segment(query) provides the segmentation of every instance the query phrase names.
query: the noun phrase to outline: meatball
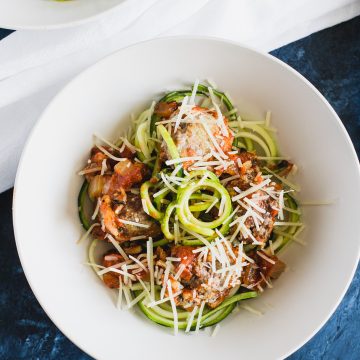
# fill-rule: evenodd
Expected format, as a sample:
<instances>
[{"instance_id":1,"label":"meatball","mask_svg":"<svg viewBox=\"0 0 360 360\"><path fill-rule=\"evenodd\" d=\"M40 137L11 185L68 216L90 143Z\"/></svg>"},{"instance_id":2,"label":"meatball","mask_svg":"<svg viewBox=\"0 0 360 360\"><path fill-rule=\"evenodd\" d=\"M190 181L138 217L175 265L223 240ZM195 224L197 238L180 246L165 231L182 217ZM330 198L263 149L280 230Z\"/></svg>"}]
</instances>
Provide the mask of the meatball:
<instances>
[{"instance_id":1,"label":"meatball","mask_svg":"<svg viewBox=\"0 0 360 360\"><path fill-rule=\"evenodd\" d=\"M223 123L226 130L224 134L224 130L217 120L217 114L215 111L204 108L195 105L190 112L191 118L195 121L187 122L182 122L176 132L171 134L180 155L180 157L191 157L198 156L208 161L217 160L211 153L213 151L218 152L213 143L214 138L224 154L232 150L233 135L228 126L228 121L226 117L223 118ZM167 147L164 142L162 145L162 159L165 160L170 158L167 152ZM183 163L184 169L189 169L194 163L194 161L188 161ZM173 115L174 120L178 115L178 110ZM211 139L207 131L211 131L212 137ZM200 122L204 122L207 126L206 127Z\"/></svg>"},{"instance_id":2,"label":"meatball","mask_svg":"<svg viewBox=\"0 0 360 360\"><path fill-rule=\"evenodd\" d=\"M120 212L118 216L120 220L122 219L134 222L148 226L147 228L143 227L140 227L123 223L121 233L121 237L125 239L129 239L132 237L143 235L147 237L151 237L155 238L161 235L161 229L158 223L152 218L146 214L143 208L141 200L140 195L137 194L127 193L127 198L126 203Z\"/></svg>"}]
</instances>

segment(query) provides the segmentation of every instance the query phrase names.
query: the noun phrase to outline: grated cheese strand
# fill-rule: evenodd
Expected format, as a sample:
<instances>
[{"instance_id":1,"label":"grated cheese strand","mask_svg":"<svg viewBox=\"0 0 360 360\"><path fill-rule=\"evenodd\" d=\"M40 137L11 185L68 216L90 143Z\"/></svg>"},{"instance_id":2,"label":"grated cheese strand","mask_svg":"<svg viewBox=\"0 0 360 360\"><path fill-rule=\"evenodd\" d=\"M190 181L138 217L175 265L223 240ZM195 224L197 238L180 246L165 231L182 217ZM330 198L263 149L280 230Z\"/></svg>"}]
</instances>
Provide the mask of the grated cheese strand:
<instances>
[{"instance_id":1,"label":"grated cheese strand","mask_svg":"<svg viewBox=\"0 0 360 360\"><path fill-rule=\"evenodd\" d=\"M176 336L178 333L178 316L176 306L172 289L171 282L170 280L167 281L167 285L170 301L173 313L174 323L174 335Z\"/></svg>"},{"instance_id":2,"label":"grated cheese strand","mask_svg":"<svg viewBox=\"0 0 360 360\"><path fill-rule=\"evenodd\" d=\"M205 303L205 301L203 301L200 306L199 312L197 320L195 332L198 333L200 328L202 315L204 309Z\"/></svg>"},{"instance_id":3,"label":"grated cheese strand","mask_svg":"<svg viewBox=\"0 0 360 360\"><path fill-rule=\"evenodd\" d=\"M97 217L101 202L100 197L99 199L98 197L97 202L93 215L91 216L91 220L95 220L96 216Z\"/></svg>"},{"instance_id":4,"label":"grated cheese strand","mask_svg":"<svg viewBox=\"0 0 360 360\"><path fill-rule=\"evenodd\" d=\"M77 245L78 244L85 240L90 234L93 229L97 226L102 226L98 223L95 223L91 225L89 229L85 232L85 234L81 236L79 240L77 241Z\"/></svg>"},{"instance_id":5,"label":"grated cheese strand","mask_svg":"<svg viewBox=\"0 0 360 360\"><path fill-rule=\"evenodd\" d=\"M276 222L275 221L274 226L301 226L304 224L300 222Z\"/></svg>"},{"instance_id":6,"label":"grated cheese strand","mask_svg":"<svg viewBox=\"0 0 360 360\"><path fill-rule=\"evenodd\" d=\"M264 252L257 251L257 254L262 258L268 262L274 265L275 263L275 261L270 258L263 253Z\"/></svg>"},{"instance_id":7,"label":"grated cheese strand","mask_svg":"<svg viewBox=\"0 0 360 360\"><path fill-rule=\"evenodd\" d=\"M214 200L205 212L206 213L208 213L217 203L219 201L218 198L215 198ZM226 222L225 220L224 223Z\"/></svg>"},{"instance_id":8,"label":"grated cheese strand","mask_svg":"<svg viewBox=\"0 0 360 360\"><path fill-rule=\"evenodd\" d=\"M213 144L215 148L223 159L228 159L228 156L224 153L219 144L212 133L209 127L204 120L205 119L201 119L201 123L203 126L208 136Z\"/></svg>"},{"instance_id":9,"label":"grated cheese strand","mask_svg":"<svg viewBox=\"0 0 360 360\"><path fill-rule=\"evenodd\" d=\"M229 177L228 177L223 180L221 180L221 184L224 185L233 180L240 178L240 175L234 175ZM229 153L230 155L230 152Z\"/></svg>"},{"instance_id":10,"label":"grated cheese strand","mask_svg":"<svg viewBox=\"0 0 360 360\"><path fill-rule=\"evenodd\" d=\"M188 319L186 328L185 332L188 333L190 331L192 324L193 321L196 313L198 309L198 308L197 304L193 309Z\"/></svg>"},{"instance_id":11,"label":"grated cheese strand","mask_svg":"<svg viewBox=\"0 0 360 360\"><path fill-rule=\"evenodd\" d=\"M154 281L154 273L153 254L153 242L151 237L150 236L147 242L147 259L150 276L150 289L151 299L154 299L155 288Z\"/></svg>"},{"instance_id":12,"label":"grated cheese strand","mask_svg":"<svg viewBox=\"0 0 360 360\"><path fill-rule=\"evenodd\" d=\"M129 288L126 286L123 287L123 292L125 296L125 299L127 303L127 306L129 306L129 305L132 300L132 298Z\"/></svg>"},{"instance_id":13,"label":"grated cheese strand","mask_svg":"<svg viewBox=\"0 0 360 360\"><path fill-rule=\"evenodd\" d=\"M100 174L101 176L104 175L107 169L107 167L106 163L107 159L103 159L102 161L101 172Z\"/></svg>"},{"instance_id":14,"label":"grated cheese strand","mask_svg":"<svg viewBox=\"0 0 360 360\"><path fill-rule=\"evenodd\" d=\"M262 208L248 198L244 198L244 201L249 205L259 212L263 214L267 213L266 212L266 210Z\"/></svg>"},{"instance_id":15,"label":"grated cheese strand","mask_svg":"<svg viewBox=\"0 0 360 360\"><path fill-rule=\"evenodd\" d=\"M109 272L113 272L125 276L123 277L128 277L132 280L136 280L136 278L135 276L131 274L126 271L121 270L114 267L107 267L109 268L105 268L100 271L99 271L96 273L100 276L104 274ZM123 265L122 268L125 268L123 267L127 265Z\"/></svg>"},{"instance_id":16,"label":"grated cheese strand","mask_svg":"<svg viewBox=\"0 0 360 360\"><path fill-rule=\"evenodd\" d=\"M146 214L149 215L149 211L146 203L146 199L141 199L143 209Z\"/></svg>"},{"instance_id":17,"label":"grated cheese strand","mask_svg":"<svg viewBox=\"0 0 360 360\"><path fill-rule=\"evenodd\" d=\"M118 294L117 303L116 305L117 309L121 309L122 307L123 290L123 288L121 276L119 276L119 289Z\"/></svg>"},{"instance_id":18,"label":"grated cheese strand","mask_svg":"<svg viewBox=\"0 0 360 360\"><path fill-rule=\"evenodd\" d=\"M150 299L151 297L151 295L148 288L139 276L136 276L137 279L148 296Z\"/></svg>"},{"instance_id":19,"label":"grated cheese strand","mask_svg":"<svg viewBox=\"0 0 360 360\"><path fill-rule=\"evenodd\" d=\"M261 189L267 185L271 182L271 179L267 179L257 185L255 185L248 189L233 197L232 196L232 201L236 201L245 197L248 195L249 195L256 191Z\"/></svg>"},{"instance_id":20,"label":"grated cheese strand","mask_svg":"<svg viewBox=\"0 0 360 360\"><path fill-rule=\"evenodd\" d=\"M169 275L171 266L171 263L167 261L166 264L166 268L164 274L163 283L162 288L160 294L160 299L163 299L165 294L166 287Z\"/></svg>"},{"instance_id":21,"label":"grated cheese strand","mask_svg":"<svg viewBox=\"0 0 360 360\"><path fill-rule=\"evenodd\" d=\"M82 176L83 175L90 173L101 171L101 167L92 167L94 168L85 169L78 172L78 175Z\"/></svg>"},{"instance_id":22,"label":"grated cheese strand","mask_svg":"<svg viewBox=\"0 0 360 360\"><path fill-rule=\"evenodd\" d=\"M145 267L143 263L136 258L131 255L129 255L129 258L132 260L142 268L145 272L149 272L149 270Z\"/></svg>"},{"instance_id":23,"label":"grated cheese strand","mask_svg":"<svg viewBox=\"0 0 360 360\"><path fill-rule=\"evenodd\" d=\"M119 151L120 153L121 151L121 149L101 136L95 133L94 136L112 148Z\"/></svg>"},{"instance_id":24,"label":"grated cheese strand","mask_svg":"<svg viewBox=\"0 0 360 360\"><path fill-rule=\"evenodd\" d=\"M181 108L180 106L179 112L177 116L174 129L174 132L175 134L179 126L182 119L183 114L184 116L186 106L188 102L188 95L187 97L186 95L182 101Z\"/></svg>"},{"instance_id":25,"label":"grated cheese strand","mask_svg":"<svg viewBox=\"0 0 360 360\"><path fill-rule=\"evenodd\" d=\"M134 306L134 305L140 301L146 296L146 292L144 291L142 292L141 292L138 296L128 303L127 307L126 309L128 310Z\"/></svg>"},{"instance_id":26,"label":"grated cheese strand","mask_svg":"<svg viewBox=\"0 0 360 360\"><path fill-rule=\"evenodd\" d=\"M124 219L118 218L120 222L121 221L124 224L126 224L138 227L145 228L149 228L150 226L150 225L138 223L133 221L126 220Z\"/></svg>"},{"instance_id":27,"label":"grated cheese strand","mask_svg":"<svg viewBox=\"0 0 360 360\"><path fill-rule=\"evenodd\" d=\"M160 175L163 181L167 188L169 188L172 192L177 193L177 190L172 186L168 180L166 175L165 174L161 172Z\"/></svg>"},{"instance_id":28,"label":"grated cheese strand","mask_svg":"<svg viewBox=\"0 0 360 360\"><path fill-rule=\"evenodd\" d=\"M222 135L227 136L229 135L229 133L225 125L224 118L222 114L219 106L216 101L213 91L214 90L210 87L208 87L209 94L213 104L218 116L218 123L221 130Z\"/></svg>"},{"instance_id":29,"label":"grated cheese strand","mask_svg":"<svg viewBox=\"0 0 360 360\"><path fill-rule=\"evenodd\" d=\"M123 141L123 145L125 145L132 153L141 152L141 150L130 143L127 138L123 137L121 137L119 138ZM121 150L124 151L124 150L125 149Z\"/></svg>"},{"instance_id":30,"label":"grated cheese strand","mask_svg":"<svg viewBox=\"0 0 360 360\"><path fill-rule=\"evenodd\" d=\"M195 105L195 99L197 91L199 85L199 81L197 78L194 84L191 96L189 102L189 104Z\"/></svg>"},{"instance_id":31,"label":"grated cheese strand","mask_svg":"<svg viewBox=\"0 0 360 360\"><path fill-rule=\"evenodd\" d=\"M146 305L147 307L151 308L163 303L168 302L166 301L170 301L170 297L168 297L155 301L151 302ZM179 291L175 293L174 292L173 297L175 297L181 294L181 291Z\"/></svg>"},{"instance_id":32,"label":"grated cheese strand","mask_svg":"<svg viewBox=\"0 0 360 360\"><path fill-rule=\"evenodd\" d=\"M104 237L108 238L113 245L120 254L125 260L129 260L129 257L127 255L116 240L109 234L105 234L107 235Z\"/></svg>"},{"instance_id":33,"label":"grated cheese strand","mask_svg":"<svg viewBox=\"0 0 360 360\"><path fill-rule=\"evenodd\" d=\"M135 236L130 238L130 241L140 240L143 239L148 238L144 235L138 235L140 236Z\"/></svg>"},{"instance_id":34,"label":"grated cheese strand","mask_svg":"<svg viewBox=\"0 0 360 360\"><path fill-rule=\"evenodd\" d=\"M103 147L99 145L96 145L96 147L100 150L106 155L110 158L118 162L125 161L129 160L126 158L120 158L115 156L109 152Z\"/></svg>"},{"instance_id":35,"label":"grated cheese strand","mask_svg":"<svg viewBox=\"0 0 360 360\"><path fill-rule=\"evenodd\" d=\"M185 270L186 266L184 264L180 264L179 268L177 272L174 277L175 280L178 280L180 277L183 271Z\"/></svg>"}]
</instances>

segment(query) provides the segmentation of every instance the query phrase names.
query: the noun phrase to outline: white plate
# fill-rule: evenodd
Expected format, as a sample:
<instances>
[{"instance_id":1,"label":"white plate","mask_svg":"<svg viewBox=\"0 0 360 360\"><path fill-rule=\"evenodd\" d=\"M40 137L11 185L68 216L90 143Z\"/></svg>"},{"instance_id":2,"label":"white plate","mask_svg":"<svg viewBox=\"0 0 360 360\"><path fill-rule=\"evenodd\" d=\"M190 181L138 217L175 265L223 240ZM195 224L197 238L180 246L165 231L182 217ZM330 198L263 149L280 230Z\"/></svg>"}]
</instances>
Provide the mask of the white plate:
<instances>
[{"instance_id":1,"label":"white plate","mask_svg":"<svg viewBox=\"0 0 360 360\"><path fill-rule=\"evenodd\" d=\"M274 58L234 44L212 39L169 38L142 43L116 53L98 63L77 77L52 101L34 129L22 157L17 177L14 198L14 224L18 251L28 280L38 300L56 325L78 346L97 359L183 359L191 353L191 358L217 359L224 358L278 359L287 356L307 341L327 320L341 300L353 276L359 257L359 240L360 228L358 219L360 194L359 168L355 152L347 133L334 111L314 87L291 68ZM275 284L274 288L267 291L250 305L265 312L261 318L242 310L223 321L216 339L203 332L198 336L174 336L165 328L153 324L139 314L117 311L114 305L114 297L84 264L86 247L74 245L81 231L78 219L76 199L82 180L76 174L86 161L92 142L92 133L99 133L108 138L114 137L119 129L125 126L130 114L147 106L165 90L182 88L197 79L210 78L230 94L241 113L263 116L265 110L271 109L273 114L273 126L277 128L279 141L284 154L289 155L299 166L298 182L302 185L301 198L307 200L335 200L332 206L306 207L304 220L307 227L306 236L307 246L303 247L295 243L280 257L291 267Z\"/></svg>"},{"instance_id":2,"label":"white plate","mask_svg":"<svg viewBox=\"0 0 360 360\"><path fill-rule=\"evenodd\" d=\"M44 29L57 28L76 25L92 19L111 10L115 7L120 6L128 0L78 0L66 1L44 0L0 0L0 27L11 29Z\"/></svg>"}]
</instances>

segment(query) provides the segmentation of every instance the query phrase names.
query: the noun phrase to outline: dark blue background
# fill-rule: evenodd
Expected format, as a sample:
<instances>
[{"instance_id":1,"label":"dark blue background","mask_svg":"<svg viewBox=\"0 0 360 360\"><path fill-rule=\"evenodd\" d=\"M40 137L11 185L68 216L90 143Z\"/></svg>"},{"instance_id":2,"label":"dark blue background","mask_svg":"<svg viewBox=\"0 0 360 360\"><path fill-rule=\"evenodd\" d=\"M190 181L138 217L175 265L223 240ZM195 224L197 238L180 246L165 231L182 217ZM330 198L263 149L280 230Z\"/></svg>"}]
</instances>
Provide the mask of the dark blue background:
<instances>
[{"instance_id":1,"label":"dark blue background","mask_svg":"<svg viewBox=\"0 0 360 360\"><path fill-rule=\"evenodd\" d=\"M11 215L12 199L12 189L0 195L0 359L90 359L64 336L48 318L35 298L24 276L15 247ZM296 69L315 85L325 96L339 115L351 136L358 154L360 154L360 16L349 21L312 35L276 50L272 54ZM312 360L325 359L360 359L360 271L359 269L344 299L335 313L318 334L303 347L290 357L291 360L308 359ZM8 35L10 31L0 29L0 39ZM339 239L339 246L345 246L346 239Z\"/></svg>"}]
</instances>

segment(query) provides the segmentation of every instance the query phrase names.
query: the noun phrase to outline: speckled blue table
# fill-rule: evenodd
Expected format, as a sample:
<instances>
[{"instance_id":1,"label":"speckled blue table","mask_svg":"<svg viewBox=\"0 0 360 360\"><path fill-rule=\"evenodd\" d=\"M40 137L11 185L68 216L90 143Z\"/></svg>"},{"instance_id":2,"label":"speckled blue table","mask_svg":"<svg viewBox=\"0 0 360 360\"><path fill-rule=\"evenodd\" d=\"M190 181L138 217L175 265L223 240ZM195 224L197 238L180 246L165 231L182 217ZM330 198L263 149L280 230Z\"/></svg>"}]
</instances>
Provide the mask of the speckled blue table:
<instances>
[{"instance_id":1,"label":"speckled blue table","mask_svg":"<svg viewBox=\"0 0 360 360\"><path fill-rule=\"evenodd\" d=\"M12 189L0 195L0 359L77 359L82 360L91 359L67 339L47 317L34 296L25 278L16 250L14 239L11 214ZM325 30L273 51L272 54L296 69L314 84L325 96L338 113L351 136L358 154L360 154L360 16L347 22ZM356 360L360 358L360 268L355 277L345 297L336 312L316 336L289 358L293 360L304 359L314 360L323 359L335 359ZM8 35L9 31L0 29L0 39Z\"/></svg>"}]
</instances>

